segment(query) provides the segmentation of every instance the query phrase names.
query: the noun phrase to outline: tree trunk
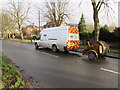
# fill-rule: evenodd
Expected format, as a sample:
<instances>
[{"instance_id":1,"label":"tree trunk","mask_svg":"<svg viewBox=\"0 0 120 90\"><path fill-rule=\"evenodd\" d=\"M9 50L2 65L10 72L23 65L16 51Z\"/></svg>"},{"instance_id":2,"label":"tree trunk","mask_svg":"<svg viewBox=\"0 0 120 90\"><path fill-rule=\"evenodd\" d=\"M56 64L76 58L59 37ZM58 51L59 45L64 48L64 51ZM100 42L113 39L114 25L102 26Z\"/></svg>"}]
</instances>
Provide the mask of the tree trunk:
<instances>
[{"instance_id":1,"label":"tree trunk","mask_svg":"<svg viewBox=\"0 0 120 90\"><path fill-rule=\"evenodd\" d=\"M23 33L20 33L21 39L22 40L24 40Z\"/></svg>"},{"instance_id":2,"label":"tree trunk","mask_svg":"<svg viewBox=\"0 0 120 90\"><path fill-rule=\"evenodd\" d=\"M23 34L21 29L20 31L20 34L21 40L24 40Z\"/></svg>"},{"instance_id":3,"label":"tree trunk","mask_svg":"<svg viewBox=\"0 0 120 90\"><path fill-rule=\"evenodd\" d=\"M11 39L10 32L8 35L8 39Z\"/></svg>"},{"instance_id":4,"label":"tree trunk","mask_svg":"<svg viewBox=\"0 0 120 90\"><path fill-rule=\"evenodd\" d=\"M1 34L4 39L4 33L2 29Z\"/></svg>"},{"instance_id":5,"label":"tree trunk","mask_svg":"<svg viewBox=\"0 0 120 90\"><path fill-rule=\"evenodd\" d=\"M95 41L99 41L99 32L100 28L98 15L98 11L96 10L94 10L94 14L93 18L94 20L94 24L95 36Z\"/></svg>"},{"instance_id":6,"label":"tree trunk","mask_svg":"<svg viewBox=\"0 0 120 90\"><path fill-rule=\"evenodd\" d=\"M19 25L19 28L21 40L24 40L22 29L21 25Z\"/></svg>"},{"instance_id":7,"label":"tree trunk","mask_svg":"<svg viewBox=\"0 0 120 90\"><path fill-rule=\"evenodd\" d=\"M14 33L13 35L12 33L12 39L16 38L15 37Z\"/></svg>"}]
</instances>

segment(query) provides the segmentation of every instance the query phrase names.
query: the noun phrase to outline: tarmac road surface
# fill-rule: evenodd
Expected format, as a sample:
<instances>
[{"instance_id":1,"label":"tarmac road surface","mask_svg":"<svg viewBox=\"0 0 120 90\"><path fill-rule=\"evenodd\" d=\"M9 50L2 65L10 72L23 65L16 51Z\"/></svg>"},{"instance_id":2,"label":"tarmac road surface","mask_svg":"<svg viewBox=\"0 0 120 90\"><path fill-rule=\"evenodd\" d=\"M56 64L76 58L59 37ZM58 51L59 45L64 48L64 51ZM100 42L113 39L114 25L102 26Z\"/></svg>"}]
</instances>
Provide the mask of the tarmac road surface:
<instances>
[{"instance_id":1,"label":"tarmac road surface","mask_svg":"<svg viewBox=\"0 0 120 90\"><path fill-rule=\"evenodd\" d=\"M118 59L108 58L110 57L102 58L97 59L99 60L93 61L88 60L87 56L83 56L82 54L78 53L71 52L68 54L63 53L63 52L54 53L51 51L53 50L40 48L39 50L35 50L33 44L28 44L10 41L4 40L2 42L2 49L1 47L2 52L10 58L18 65L23 69L25 70L27 74L33 76L33 78L37 79L45 88L118 88L118 75L120 74L118 71Z\"/></svg>"}]
</instances>

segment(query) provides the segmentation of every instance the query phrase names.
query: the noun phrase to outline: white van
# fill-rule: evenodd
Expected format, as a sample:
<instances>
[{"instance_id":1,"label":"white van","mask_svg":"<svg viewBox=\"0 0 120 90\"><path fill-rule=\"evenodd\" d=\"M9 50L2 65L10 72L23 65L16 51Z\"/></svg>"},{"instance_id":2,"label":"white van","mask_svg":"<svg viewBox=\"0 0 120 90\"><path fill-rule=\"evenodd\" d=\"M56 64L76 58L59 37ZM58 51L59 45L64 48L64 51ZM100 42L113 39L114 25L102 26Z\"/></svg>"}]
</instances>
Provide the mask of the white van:
<instances>
[{"instance_id":1,"label":"white van","mask_svg":"<svg viewBox=\"0 0 120 90\"><path fill-rule=\"evenodd\" d=\"M39 34L37 38L35 40L35 48L38 49L40 45L41 46L47 48L49 48L53 50L54 52L59 51L57 50L64 51L73 50L79 48L80 43L79 39L79 35L78 28L69 26L62 26L58 27L55 27L43 29Z\"/></svg>"}]
</instances>

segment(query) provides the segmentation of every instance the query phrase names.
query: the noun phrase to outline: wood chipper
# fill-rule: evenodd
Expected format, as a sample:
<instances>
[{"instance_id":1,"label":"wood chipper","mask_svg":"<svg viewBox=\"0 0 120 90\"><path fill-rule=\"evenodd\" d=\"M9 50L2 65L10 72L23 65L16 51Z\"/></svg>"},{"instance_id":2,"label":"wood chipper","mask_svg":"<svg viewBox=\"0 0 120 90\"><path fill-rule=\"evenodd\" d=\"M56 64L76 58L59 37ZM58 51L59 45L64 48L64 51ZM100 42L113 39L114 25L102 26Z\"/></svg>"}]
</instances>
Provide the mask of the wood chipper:
<instances>
[{"instance_id":1,"label":"wood chipper","mask_svg":"<svg viewBox=\"0 0 120 90\"><path fill-rule=\"evenodd\" d=\"M108 44L103 41L92 41L94 42L89 43L91 42L87 42L87 47L85 49L81 50L80 49L76 51L82 53L84 55L88 55L89 60L93 60L97 59L97 58L102 56L106 56L106 54L110 52L110 48Z\"/></svg>"}]
</instances>

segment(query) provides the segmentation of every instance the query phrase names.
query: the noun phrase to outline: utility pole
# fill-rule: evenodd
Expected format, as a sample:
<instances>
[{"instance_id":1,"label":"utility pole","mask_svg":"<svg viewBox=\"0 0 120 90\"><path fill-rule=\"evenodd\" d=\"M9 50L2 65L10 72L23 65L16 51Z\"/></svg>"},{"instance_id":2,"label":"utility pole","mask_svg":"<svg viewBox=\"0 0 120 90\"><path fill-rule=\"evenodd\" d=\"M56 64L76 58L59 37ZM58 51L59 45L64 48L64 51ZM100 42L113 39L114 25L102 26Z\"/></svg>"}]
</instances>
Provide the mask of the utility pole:
<instances>
[{"instance_id":1,"label":"utility pole","mask_svg":"<svg viewBox=\"0 0 120 90\"><path fill-rule=\"evenodd\" d=\"M38 19L39 27L39 32L40 30L40 7L38 10L38 18L39 20Z\"/></svg>"}]
</instances>

